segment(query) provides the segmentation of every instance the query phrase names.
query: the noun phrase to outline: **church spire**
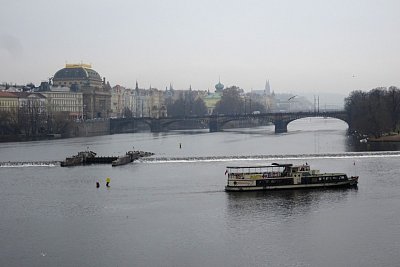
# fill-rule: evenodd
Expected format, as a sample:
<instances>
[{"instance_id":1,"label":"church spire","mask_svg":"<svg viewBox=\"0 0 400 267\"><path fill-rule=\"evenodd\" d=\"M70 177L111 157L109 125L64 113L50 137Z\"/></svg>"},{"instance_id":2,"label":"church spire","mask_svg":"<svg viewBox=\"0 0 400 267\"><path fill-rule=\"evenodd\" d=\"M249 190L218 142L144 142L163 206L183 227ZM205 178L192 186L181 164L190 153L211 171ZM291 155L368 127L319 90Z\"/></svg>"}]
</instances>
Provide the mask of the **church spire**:
<instances>
[{"instance_id":1,"label":"church spire","mask_svg":"<svg viewBox=\"0 0 400 267\"><path fill-rule=\"evenodd\" d=\"M267 78L265 86L265 93L266 95L270 95L271 94L271 90L269 81Z\"/></svg>"}]
</instances>

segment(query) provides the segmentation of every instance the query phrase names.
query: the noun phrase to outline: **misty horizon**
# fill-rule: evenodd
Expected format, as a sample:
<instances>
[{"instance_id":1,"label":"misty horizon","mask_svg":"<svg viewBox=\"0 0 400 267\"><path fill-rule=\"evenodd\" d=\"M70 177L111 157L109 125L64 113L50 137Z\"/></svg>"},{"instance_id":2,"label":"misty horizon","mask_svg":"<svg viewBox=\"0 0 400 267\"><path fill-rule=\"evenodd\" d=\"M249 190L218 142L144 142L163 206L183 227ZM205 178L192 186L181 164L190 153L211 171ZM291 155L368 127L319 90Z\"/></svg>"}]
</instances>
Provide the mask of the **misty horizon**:
<instances>
[{"instance_id":1,"label":"misty horizon","mask_svg":"<svg viewBox=\"0 0 400 267\"><path fill-rule=\"evenodd\" d=\"M171 83L176 89L213 90L220 76L225 87L235 85L247 91L264 89L266 79L270 81L272 90L281 93L299 92L315 94L330 93L346 95L355 90L368 90L378 87L398 86L397 66L400 60L397 48L400 43L398 32L400 21L397 11L400 7L400 2L392 0L383 2L370 0L366 1L252 1L244 3L240 1L205 1L188 3L184 1L115 1L111 3L104 1L84 1L55 2L46 0L35 2L23 0L3 3L0 24L0 81L21 84L32 83L36 85L52 76L67 63L91 63L94 69L112 84L133 88L137 80L141 88L155 87L162 90Z\"/></svg>"}]
</instances>

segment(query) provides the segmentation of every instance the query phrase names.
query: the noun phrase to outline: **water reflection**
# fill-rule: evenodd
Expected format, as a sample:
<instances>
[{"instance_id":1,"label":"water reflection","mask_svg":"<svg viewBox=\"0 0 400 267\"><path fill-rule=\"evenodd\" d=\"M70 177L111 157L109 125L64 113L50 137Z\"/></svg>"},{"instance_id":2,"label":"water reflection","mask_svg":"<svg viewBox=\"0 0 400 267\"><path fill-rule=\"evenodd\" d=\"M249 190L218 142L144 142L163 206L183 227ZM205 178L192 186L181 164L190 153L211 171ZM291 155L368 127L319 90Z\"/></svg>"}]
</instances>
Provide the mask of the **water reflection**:
<instances>
[{"instance_id":1,"label":"water reflection","mask_svg":"<svg viewBox=\"0 0 400 267\"><path fill-rule=\"evenodd\" d=\"M266 219L271 218L285 220L307 216L322 209L330 208L329 205L346 204L350 195L357 193L357 188L336 188L334 189L321 189L299 190L266 191L244 192L231 192L227 193L227 211L228 221L236 222L234 221L252 220L255 218Z\"/></svg>"}]
</instances>

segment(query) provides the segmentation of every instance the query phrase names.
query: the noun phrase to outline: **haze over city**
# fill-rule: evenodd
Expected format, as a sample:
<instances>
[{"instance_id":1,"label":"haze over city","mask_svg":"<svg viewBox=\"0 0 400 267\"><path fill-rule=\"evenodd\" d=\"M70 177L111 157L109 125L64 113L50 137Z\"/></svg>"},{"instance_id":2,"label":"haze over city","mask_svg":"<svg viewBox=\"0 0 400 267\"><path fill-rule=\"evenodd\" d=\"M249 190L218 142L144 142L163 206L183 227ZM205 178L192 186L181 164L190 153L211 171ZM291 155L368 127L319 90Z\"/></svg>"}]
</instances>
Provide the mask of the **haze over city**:
<instances>
[{"instance_id":1,"label":"haze over city","mask_svg":"<svg viewBox=\"0 0 400 267\"><path fill-rule=\"evenodd\" d=\"M176 89L187 89L190 85L197 90L212 90L219 77L226 86L237 85L247 91L264 88L266 79L270 81L272 89L282 92L329 93L347 94L354 90L367 90L381 86L399 85L398 75L400 36L398 32L400 24L400 2L395 0L377 1L368 0L360 1L238 1L231 0L206 1L76 1L36 1L17 0L1 2L2 12L0 19L0 82L23 84L31 82L37 85L50 77L66 63L88 62L113 85L118 84L133 88L137 79L142 88L154 87L162 89L172 83Z\"/></svg>"}]
</instances>

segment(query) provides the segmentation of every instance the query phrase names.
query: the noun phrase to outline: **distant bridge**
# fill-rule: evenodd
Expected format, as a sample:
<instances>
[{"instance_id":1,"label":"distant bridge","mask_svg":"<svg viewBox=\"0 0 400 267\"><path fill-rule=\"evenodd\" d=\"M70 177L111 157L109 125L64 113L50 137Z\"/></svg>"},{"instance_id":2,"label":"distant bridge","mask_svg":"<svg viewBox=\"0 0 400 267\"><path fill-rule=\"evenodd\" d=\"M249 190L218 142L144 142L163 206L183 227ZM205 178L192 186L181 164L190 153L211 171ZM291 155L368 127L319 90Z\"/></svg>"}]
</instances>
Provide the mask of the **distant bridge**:
<instances>
[{"instance_id":1,"label":"distant bridge","mask_svg":"<svg viewBox=\"0 0 400 267\"><path fill-rule=\"evenodd\" d=\"M327 117L339 119L346 122L348 125L348 118L345 111L330 111L326 112L279 112L271 113L249 114L214 115L200 116L193 116L171 117L158 118L140 117L110 119L110 134L134 132L139 124L147 124L152 132L162 132L168 130L169 125L180 122L196 122L201 123L204 125L208 125L210 132L215 132L222 131L224 125L229 122L234 121L239 121L257 119L273 123L275 126L275 133L283 133L287 132L287 125L291 122L298 119L310 117Z\"/></svg>"}]
</instances>

